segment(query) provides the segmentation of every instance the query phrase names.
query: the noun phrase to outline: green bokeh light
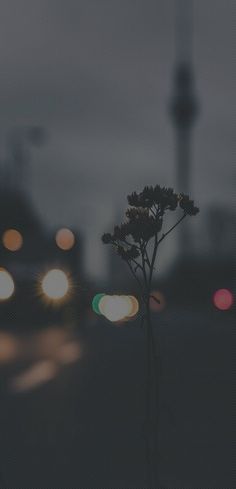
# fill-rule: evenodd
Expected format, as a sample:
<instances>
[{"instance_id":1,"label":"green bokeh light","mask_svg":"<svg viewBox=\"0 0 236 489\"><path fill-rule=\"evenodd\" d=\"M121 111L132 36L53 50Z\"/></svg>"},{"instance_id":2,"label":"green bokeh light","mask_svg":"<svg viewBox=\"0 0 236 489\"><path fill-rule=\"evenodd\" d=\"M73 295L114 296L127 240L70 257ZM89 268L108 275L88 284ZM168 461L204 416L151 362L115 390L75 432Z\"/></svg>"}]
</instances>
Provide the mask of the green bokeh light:
<instances>
[{"instance_id":1,"label":"green bokeh light","mask_svg":"<svg viewBox=\"0 0 236 489\"><path fill-rule=\"evenodd\" d=\"M99 315L101 315L101 313L99 309L99 303L102 298L103 297L107 294L103 293L100 293L95 295L92 301L92 308L95 313Z\"/></svg>"}]
</instances>

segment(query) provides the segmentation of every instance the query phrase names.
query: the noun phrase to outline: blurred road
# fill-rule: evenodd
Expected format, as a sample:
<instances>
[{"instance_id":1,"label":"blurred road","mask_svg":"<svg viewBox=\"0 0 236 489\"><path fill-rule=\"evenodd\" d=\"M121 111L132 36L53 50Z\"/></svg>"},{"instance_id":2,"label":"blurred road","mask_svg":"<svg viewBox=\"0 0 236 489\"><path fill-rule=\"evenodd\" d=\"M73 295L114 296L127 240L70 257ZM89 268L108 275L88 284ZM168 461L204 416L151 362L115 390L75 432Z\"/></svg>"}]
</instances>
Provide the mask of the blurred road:
<instances>
[{"instance_id":1,"label":"blurred road","mask_svg":"<svg viewBox=\"0 0 236 489\"><path fill-rule=\"evenodd\" d=\"M82 335L77 329L52 327L31 335L15 334L0 330L0 372L1 376L0 399L0 455L0 488L5 489L141 489L146 488L145 477L145 358L144 333L138 324L130 323L124 327L114 326L103 320L94 318L87 325ZM163 487L170 489L233 489L232 474L232 401L231 394L232 370L231 339L233 323L232 318L228 313L191 314L179 312L173 313L164 312L155 316L162 357L160 441L160 476Z\"/></svg>"}]
</instances>

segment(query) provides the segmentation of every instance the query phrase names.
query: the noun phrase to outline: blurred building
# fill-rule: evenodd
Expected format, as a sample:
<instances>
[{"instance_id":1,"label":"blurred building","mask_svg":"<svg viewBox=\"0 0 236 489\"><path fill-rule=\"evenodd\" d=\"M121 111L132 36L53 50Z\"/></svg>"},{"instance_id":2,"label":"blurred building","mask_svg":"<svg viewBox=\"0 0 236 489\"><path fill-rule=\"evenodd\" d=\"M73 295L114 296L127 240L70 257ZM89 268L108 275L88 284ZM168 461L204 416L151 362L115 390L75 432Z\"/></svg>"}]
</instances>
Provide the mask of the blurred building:
<instances>
[{"instance_id":1,"label":"blurred building","mask_svg":"<svg viewBox=\"0 0 236 489\"><path fill-rule=\"evenodd\" d=\"M206 242L205 244L207 253L213 255L218 258L225 256L229 257L233 257L235 252L236 246L236 236L235 232L236 214L235 210L218 204L219 205L212 205L208 208L206 212L206 216L204 224L204 234L206 237Z\"/></svg>"},{"instance_id":2,"label":"blurred building","mask_svg":"<svg viewBox=\"0 0 236 489\"><path fill-rule=\"evenodd\" d=\"M20 323L31 322L37 323L53 316L60 318L64 309L69 304L77 304L81 295L79 289L83 280L83 262L82 239L76 232L63 226L60 230L49 231L37 212L30 197L28 172L29 160L29 145L43 142L41 130L34 128L25 128L12 132L8 142L8 153L6 161L2 162L0 169L1 173L0 196L0 271L7 271L14 282L15 288L13 295L7 300L1 300L1 289L0 293L0 316L1 320ZM61 301L60 307L54 308L55 302L44 300L41 283L45 274L54 269L65 272L71 290L66 301ZM55 282L55 289L61 285ZM5 283L0 281L0 289Z\"/></svg>"},{"instance_id":3,"label":"blurred building","mask_svg":"<svg viewBox=\"0 0 236 489\"><path fill-rule=\"evenodd\" d=\"M175 303L187 302L192 305L196 303L200 305L210 304L212 295L216 289L223 288L234 289L234 261L235 239L233 231L233 224L235 220L235 213L219 206L212 206L203 214L204 210L200 210L202 226L196 225L194 233L191 225L192 219L186 220L178 230L178 251L176 259L166 278L170 292L173 296ZM176 144L176 187L178 192L186 193L192 197L191 186L192 146L193 129L198 111L198 104L194 87L193 48L193 0L177 0L176 5L176 64L174 74L174 92L171 102L171 115L175 130Z\"/></svg>"},{"instance_id":4,"label":"blurred building","mask_svg":"<svg viewBox=\"0 0 236 489\"><path fill-rule=\"evenodd\" d=\"M108 276L109 287L110 291L114 286L114 291L127 291L129 288L134 286L132 277L130 275L130 271L125 261L121 259L117 252L113 246L107 246L108 260L108 271L109 275ZM125 215L120 211L116 211L114 221L114 225L119 225L125 221Z\"/></svg>"}]
</instances>

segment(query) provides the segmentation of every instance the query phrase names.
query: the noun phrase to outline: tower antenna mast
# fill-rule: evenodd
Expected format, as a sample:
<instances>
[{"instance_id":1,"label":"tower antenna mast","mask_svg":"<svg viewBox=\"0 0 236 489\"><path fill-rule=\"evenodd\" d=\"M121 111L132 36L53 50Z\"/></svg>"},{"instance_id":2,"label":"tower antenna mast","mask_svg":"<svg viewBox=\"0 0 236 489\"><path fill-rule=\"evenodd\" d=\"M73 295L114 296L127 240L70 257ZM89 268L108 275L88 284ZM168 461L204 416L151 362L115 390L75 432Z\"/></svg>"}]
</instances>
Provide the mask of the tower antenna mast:
<instances>
[{"instance_id":1,"label":"tower antenna mast","mask_svg":"<svg viewBox=\"0 0 236 489\"><path fill-rule=\"evenodd\" d=\"M171 116L175 128L176 138L176 182L178 191L189 194L191 185L190 176L192 133L193 126L197 115L197 102L194 89L193 56L193 0L176 0L176 62L174 72L174 93L171 100ZM180 239L180 249L186 255L191 248L191 243L190 230L188 226L184 226L179 233Z\"/></svg>"}]
</instances>

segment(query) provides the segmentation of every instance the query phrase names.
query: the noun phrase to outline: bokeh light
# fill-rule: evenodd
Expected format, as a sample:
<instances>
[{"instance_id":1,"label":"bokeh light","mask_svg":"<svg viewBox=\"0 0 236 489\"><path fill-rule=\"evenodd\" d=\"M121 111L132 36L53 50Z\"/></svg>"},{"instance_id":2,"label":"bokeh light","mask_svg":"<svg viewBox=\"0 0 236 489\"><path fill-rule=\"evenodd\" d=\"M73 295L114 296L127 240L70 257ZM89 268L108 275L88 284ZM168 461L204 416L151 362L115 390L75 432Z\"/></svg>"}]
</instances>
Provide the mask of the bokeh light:
<instances>
[{"instance_id":1,"label":"bokeh light","mask_svg":"<svg viewBox=\"0 0 236 489\"><path fill-rule=\"evenodd\" d=\"M227 289L220 289L216 291L213 296L213 302L216 308L220 310L228 310L232 307L234 300L233 295L231 291Z\"/></svg>"},{"instance_id":2,"label":"bokeh light","mask_svg":"<svg viewBox=\"0 0 236 489\"><path fill-rule=\"evenodd\" d=\"M58 230L55 237L57 246L61 249L65 251L72 249L75 243L75 237L73 233L70 229L66 228L61 228L63 229Z\"/></svg>"},{"instance_id":3,"label":"bokeh light","mask_svg":"<svg viewBox=\"0 0 236 489\"><path fill-rule=\"evenodd\" d=\"M58 371L58 366L53 361L49 360L43 360L34 364L30 367L12 379L9 386L11 391L15 393L18 393L31 390L38 387L47 382L51 381L56 375Z\"/></svg>"},{"instance_id":4,"label":"bokeh light","mask_svg":"<svg viewBox=\"0 0 236 489\"><path fill-rule=\"evenodd\" d=\"M15 229L7 229L3 234L2 240L4 247L10 251L14 252L19 250L22 247L23 243L23 238L20 232Z\"/></svg>"},{"instance_id":5,"label":"bokeh light","mask_svg":"<svg viewBox=\"0 0 236 489\"><path fill-rule=\"evenodd\" d=\"M42 290L46 297L53 301L57 301L65 298L69 291L69 280L65 272L59 269L53 269L47 272L42 281Z\"/></svg>"},{"instance_id":6,"label":"bokeh light","mask_svg":"<svg viewBox=\"0 0 236 489\"><path fill-rule=\"evenodd\" d=\"M13 334L6 333L4 332L0 332L0 365L8 363L14 361L17 357L19 350L18 342L16 338Z\"/></svg>"},{"instance_id":7,"label":"bokeh light","mask_svg":"<svg viewBox=\"0 0 236 489\"><path fill-rule=\"evenodd\" d=\"M137 300L134 296L124 295L108 295L104 294L98 294L93 298L92 305L93 310L98 314L106 317L110 321L116 323L127 321L135 317L139 310L139 304Z\"/></svg>"},{"instance_id":8,"label":"bokeh light","mask_svg":"<svg viewBox=\"0 0 236 489\"><path fill-rule=\"evenodd\" d=\"M150 304L150 308L152 312L160 312L164 310L166 306L166 301L164 296L163 293L157 290L151 292Z\"/></svg>"},{"instance_id":9,"label":"bokeh light","mask_svg":"<svg viewBox=\"0 0 236 489\"><path fill-rule=\"evenodd\" d=\"M15 289L14 282L10 274L5 269L1 268L0 269L0 301L3 301L9 299L13 294Z\"/></svg>"},{"instance_id":10,"label":"bokeh light","mask_svg":"<svg viewBox=\"0 0 236 489\"><path fill-rule=\"evenodd\" d=\"M78 361L82 356L82 350L81 345L76 342L72 342L62 345L57 354L57 357L61 364L65 365L73 363Z\"/></svg>"},{"instance_id":11,"label":"bokeh light","mask_svg":"<svg viewBox=\"0 0 236 489\"><path fill-rule=\"evenodd\" d=\"M139 310L139 303L135 296L128 296L129 300L130 298L132 308L131 309L130 313L127 316L127 318L133 318L138 314Z\"/></svg>"},{"instance_id":12,"label":"bokeh light","mask_svg":"<svg viewBox=\"0 0 236 489\"><path fill-rule=\"evenodd\" d=\"M126 316L130 314L132 306L131 301L127 300L127 297L114 295L115 296L110 296L108 300L105 302L104 309L104 315L109 321L113 322L117 322L123 320Z\"/></svg>"},{"instance_id":13,"label":"bokeh light","mask_svg":"<svg viewBox=\"0 0 236 489\"><path fill-rule=\"evenodd\" d=\"M33 339L34 348L36 347L35 354L41 357L49 357L55 359L57 355L58 350L70 339L69 332L66 328L62 328L57 326L49 326L45 330L38 332ZM31 350L33 350L33 346L31 346Z\"/></svg>"},{"instance_id":14,"label":"bokeh light","mask_svg":"<svg viewBox=\"0 0 236 489\"><path fill-rule=\"evenodd\" d=\"M95 313L99 315L101 315L101 313L99 309L99 305L100 301L106 294L104 293L100 293L95 295L92 301L92 308Z\"/></svg>"},{"instance_id":15,"label":"bokeh light","mask_svg":"<svg viewBox=\"0 0 236 489\"><path fill-rule=\"evenodd\" d=\"M109 302L109 299L113 296L107 295L105 294L100 300L98 304L98 308L101 315L105 315L105 311L107 302Z\"/></svg>"}]
</instances>

